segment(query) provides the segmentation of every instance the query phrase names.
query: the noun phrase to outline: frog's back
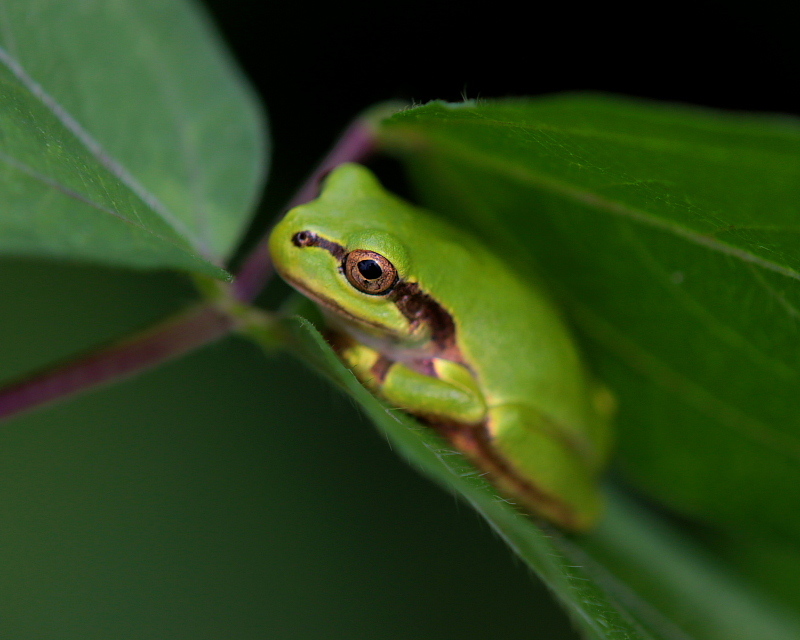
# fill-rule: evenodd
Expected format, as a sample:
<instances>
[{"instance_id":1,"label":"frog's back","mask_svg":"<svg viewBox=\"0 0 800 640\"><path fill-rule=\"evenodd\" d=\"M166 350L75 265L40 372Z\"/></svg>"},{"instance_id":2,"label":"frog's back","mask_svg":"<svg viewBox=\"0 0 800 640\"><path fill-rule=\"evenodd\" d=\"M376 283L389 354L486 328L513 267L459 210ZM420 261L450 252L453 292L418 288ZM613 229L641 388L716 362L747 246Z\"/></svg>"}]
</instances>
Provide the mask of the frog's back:
<instances>
[{"instance_id":1,"label":"frog's back","mask_svg":"<svg viewBox=\"0 0 800 640\"><path fill-rule=\"evenodd\" d=\"M429 288L427 292L452 315L456 328L456 340L465 360L478 377L490 406L513 404L530 406L582 437L592 437L600 428L593 400L593 390L574 342L557 310L547 295L510 268L474 238L439 221L434 221L437 231L412 244L415 258L410 276Z\"/></svg>"},{"instance_id":2,"label":"frog's back","mask_svg":"<svg viewBox=\"0 0 800 640\"><path fill-rule=\"evenodd\" d=\"M356 164L338 167L322 194L326 204L320 212L325 217L318 220L322 233L328 224L334 232L346 226L352 234L376 230L396 238L409 249L409 260L401 276L406 280L419 283L422 290L434 299L452 316L456 329L456 340L465 361L477 376L490 406L513 404L529 406L578 434L594 439L593 434L601 431L592 399L592 390L573 340L548 296L509 267L473 236L445 222L433 213L415 208L384 190L367 169Z\"/></svg>"},{"instance_id":3,"label":"frog's back","mask_svg":"<svg viewBox=\"0 0 800 640\"><path fill-rule=\"evenodd\" d=\"M482 371L485 367L487 389L495 383L491 378L496 378L501 388L491 391L506 400L519 400L518 393L526 394L532 385L540 385L546 380L560 387L571 386L560 378L573 380L582 368L572 340L549 298L476 242L461 236L457 250L450 246L447 251L432 249L431 253L450 256L448 265L432 264L424 259L420 265L419 281L430 283L436 290L429 293L454 316L458 333L458 341L471 364Z\"/></svg>"}]
</instances>

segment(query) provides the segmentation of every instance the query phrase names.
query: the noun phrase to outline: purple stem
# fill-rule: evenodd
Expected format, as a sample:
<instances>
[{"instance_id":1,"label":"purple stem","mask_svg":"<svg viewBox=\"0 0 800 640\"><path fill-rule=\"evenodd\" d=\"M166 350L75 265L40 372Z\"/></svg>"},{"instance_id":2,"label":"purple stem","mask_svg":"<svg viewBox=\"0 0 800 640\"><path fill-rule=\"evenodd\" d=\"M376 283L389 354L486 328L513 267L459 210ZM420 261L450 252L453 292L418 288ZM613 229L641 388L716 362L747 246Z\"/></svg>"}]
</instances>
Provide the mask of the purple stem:
<instances>
[{"instance_id":1,"label":"purple stem","mask_svg":"<svg viewBox=\"0 0 800 640\"><path fill-rule=\"evenodd\" d=\"M167 319L146 330L62 364L38 371L0 390L0 420L22 412L103 384L127 377L179 356L220 338L229 333L237 321L221 309L209 303L202 303L178 315ZM317 195L320 181L334 167L345 162L363 160L374 152L376 146L374 125L368 117L361 117L353 122L289 204L289 208L308 202ZM256 297L271 276L272 266L268 250L267 236L262 239L245 261L231 287L234 297L241 302L250 302Z\"/></svg>"},{"instance_id":2,"label":"purple stem","mask_svg":"<svg viewBox=\"0 0 800 640\"><path fill-rule=\"evenodd\" d=\"M9 417L21 412L105 383L118 380L155 366L222 337L232 330L234 319L213 305L203 303L187 310L139 333L70 361L35 373L0 390L0 419Z\"/></svg>"},{"instance_id":3,"label":"purple stem","mask_svg":"<svg viewBox=\"0 0 800 640\"><path fill-rule=\"evenodd\" d=\"M368 118L363 117L356 120L347 128L328 155L324 158L299 191L289 203L287 209L309 202L317 196L321 180L334 168L342 163L362 161L374 153L376 147L375 126ZM253 251L245 260L232 286L234 295L239 301L250 302L255 298L267 283L272 273L272 265L268 248L268 233L259 242Z\"/></svg>"}]
</instances>

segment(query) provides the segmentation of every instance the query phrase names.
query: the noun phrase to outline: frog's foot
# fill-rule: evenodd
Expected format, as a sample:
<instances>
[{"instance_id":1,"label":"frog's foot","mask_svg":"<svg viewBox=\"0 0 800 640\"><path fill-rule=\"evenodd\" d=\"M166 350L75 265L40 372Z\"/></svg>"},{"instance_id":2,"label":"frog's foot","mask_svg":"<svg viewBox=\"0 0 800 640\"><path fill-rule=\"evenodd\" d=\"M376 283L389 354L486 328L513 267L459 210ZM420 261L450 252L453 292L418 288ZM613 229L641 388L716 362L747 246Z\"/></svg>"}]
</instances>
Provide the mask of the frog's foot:
<instances>
[{"instance_id":1,"label":"frog's foot","mask_svg":"<svg viewBox=\"0 0 800 640\"><path fill-rule=\"evenodd\" d=\"M476 458L476 463L488 471L502 490L517 499L526 510L555 522L568 529L579 531L589 529L596 521L603 505L593 466L568 438L563 436L563 429L534 408L520 404L505 404L490 409L485 433L487 457L482 460Z\"/></svg>"}]
</instances>

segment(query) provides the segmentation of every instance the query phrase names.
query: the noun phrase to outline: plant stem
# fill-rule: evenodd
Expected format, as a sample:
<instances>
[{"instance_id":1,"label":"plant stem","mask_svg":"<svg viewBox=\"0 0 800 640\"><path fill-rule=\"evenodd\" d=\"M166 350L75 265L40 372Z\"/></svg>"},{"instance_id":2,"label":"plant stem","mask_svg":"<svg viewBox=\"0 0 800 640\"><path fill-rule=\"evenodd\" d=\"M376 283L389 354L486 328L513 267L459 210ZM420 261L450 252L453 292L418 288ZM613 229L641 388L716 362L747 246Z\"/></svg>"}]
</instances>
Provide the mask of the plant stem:
<instances>
[{"instance_id":1,"label":"plant stem","mask_svg":"<svg viewBox=\"0 0 800 640\"><path fill-rule=\"evenodd\" d=\"M201 303L125 339L53 367L32 374L0 390L0 420L100 385L128 377L186 353L220 338L229 333L234 327L236 320L214 304Z\"/></svg>"},{"instance_id":2,"label":"plant stem","mask_svg":"<svg viewBox=\"0 0 800 640\"><path fill-rule=\"evenodd\" d=\"M376 147L375 126L378 114L385 115L389 107L382 105L363 114L351 123L341 136L332 149L306 181L304 185L288 204L287 209L309 202L317 196L322 179L334 168L342 163L363 161L374 153ZM268 248L268 231L243 263L232 286L234 295L239 301L250 302L259 294L272 275L272 265ZM392 104L391 109L396 111L396 106Z\"/></svg>"},{"instance_id":3,"label":"plant stem","mask_svg":"<svg viewBox=\"0 0 800 640\"><path fill-rule=\"evenodd\" d=\"M267 343L276 338L267 316L248 306L269 280L273 271L268 249L268 233L245 260L233 283L228 286L217 283L201 287L208 300L111 345L90 352L64 363L43 369L0 389L0 420L95 387L131 376L221 338L235 329L242 329L245 333L259 336L259 341ZM288 209L310 201L317 195L321 181L327 173L339 164L364 160L376 150L376 123L383 117L396 110L398 105L377 105L358 117L345 131L329 153L290 202Z\"/></svg>"}]
</instances>

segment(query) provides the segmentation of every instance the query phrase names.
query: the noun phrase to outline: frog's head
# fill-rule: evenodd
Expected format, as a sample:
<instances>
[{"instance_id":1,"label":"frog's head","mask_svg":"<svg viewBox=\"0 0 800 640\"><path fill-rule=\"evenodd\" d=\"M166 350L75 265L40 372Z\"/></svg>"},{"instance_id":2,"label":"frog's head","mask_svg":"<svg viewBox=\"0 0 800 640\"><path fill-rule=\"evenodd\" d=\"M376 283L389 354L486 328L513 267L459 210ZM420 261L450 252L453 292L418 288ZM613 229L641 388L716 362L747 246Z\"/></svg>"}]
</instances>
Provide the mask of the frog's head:
<instances>
[{"instance_id":1,"label":"frog's head","mask_svg":"<svg viewBox=\"0 0 800 640\"><path fill-rule=\"evenodd\" d=\"M405 301L414 286L409 280L411 266L408 248L390 229L405 228L406 204L385 192L369 171L359 165L347 164L337 167L327 178L321 195L317 200L290 210L272 231L269 242L272 258L278 272L291 285L323 307L339 321L382 338L391 338L402 341L425 338L426 327L414 318Z\"/></svg>"}]
</instances>

